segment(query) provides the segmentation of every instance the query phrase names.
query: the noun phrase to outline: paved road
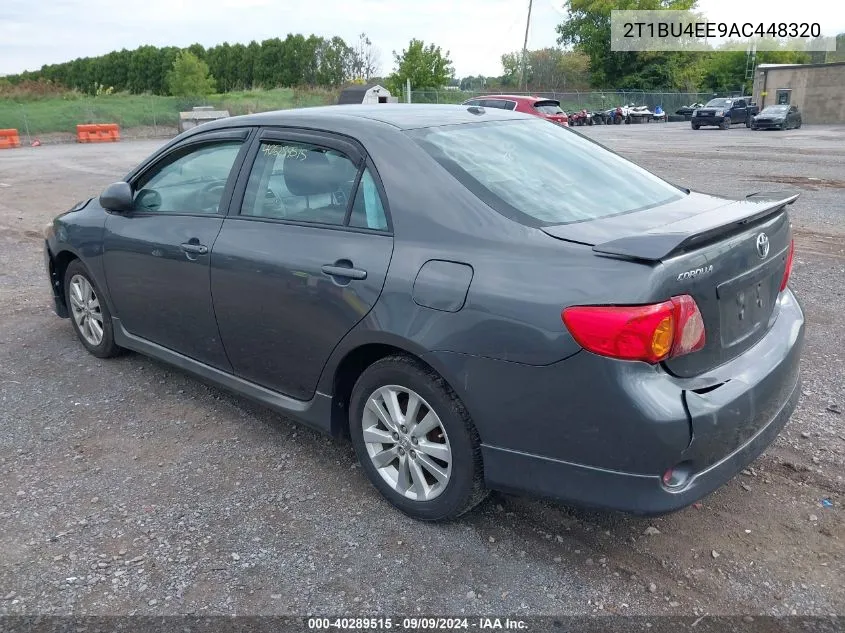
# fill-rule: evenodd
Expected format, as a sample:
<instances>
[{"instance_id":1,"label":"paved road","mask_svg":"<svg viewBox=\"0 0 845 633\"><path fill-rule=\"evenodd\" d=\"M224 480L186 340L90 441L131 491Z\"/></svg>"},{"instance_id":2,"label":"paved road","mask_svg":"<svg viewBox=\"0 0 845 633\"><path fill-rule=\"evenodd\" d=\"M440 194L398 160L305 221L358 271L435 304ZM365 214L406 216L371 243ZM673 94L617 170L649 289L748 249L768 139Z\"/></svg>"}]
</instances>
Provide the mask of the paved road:
<instances>
[{"instance_id":1,"label":"paved road","mask_svg":"<svg viewBox=\"0 0 845 633\"><path fill-rule=\"evenodd\" d=\"M69 323L51 313L41 254L40 229L51 216L115 180L156 147L156 142L26 148L0 153L0 600L0 614L339 613L566 614L845 613L845 534L842 517L845 434L841 412L845 407L845 293L842 282L845 271L845 129L812 128L788 132L692 131L682 124L587 127L585 133L676 183L725 196L787 186L803 191L792 212L799 238L793 286L806 306L809 328L804 364L805 384L799 410L775 445L746 473L693 508L656 520L584 511L496 494L472 515L442 527L415 523L391 509L364 479L348 443L335 442L137 354L106 362L93 358L76 342ZM822 497L833 500L833 509L820 507Z\"/></svg>"}]
</instances>

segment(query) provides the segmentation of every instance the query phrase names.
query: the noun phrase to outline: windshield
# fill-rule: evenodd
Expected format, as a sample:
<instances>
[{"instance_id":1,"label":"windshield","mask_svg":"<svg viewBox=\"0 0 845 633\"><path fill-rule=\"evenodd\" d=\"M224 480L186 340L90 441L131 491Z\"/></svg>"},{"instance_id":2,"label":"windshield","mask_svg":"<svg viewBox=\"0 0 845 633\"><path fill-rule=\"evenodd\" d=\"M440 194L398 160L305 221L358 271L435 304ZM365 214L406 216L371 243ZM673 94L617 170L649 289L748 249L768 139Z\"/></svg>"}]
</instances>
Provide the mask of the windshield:
<instances>
[{"instance_id":1,"label":"windshield","mask_svg":"<svg viewBox=\"0 0 845 633\"><path fill-rule=\"evenodd\" d=\"M724 98L716 98L708 101L705 107L730 107L732 100Z\"/></svg>"},{"instance_id":2,"label":"windshield","mask_svg":"<svg viewBox=\"0 0 845 633\"><path fill-rule=\"evenodd\" d=\"M560 114L564 112L560 107L558 102L554 101L537 101L533 107L540 112L547 115Z\"/></svg>"},{"instance_id":3,"label":"windshield","mask_svg":"<svg viewBox=\"0 0 845 633\"><path fill-rule=\"evenodd\" d=\"M774 106L767 106L760 114L780 114L784 113L788 110L788 106L782 105L778 105Z\"/></svg>"},{"instance_id":4,"label":"windshield","mask_svg":"<svg viewBox=\"0 0 845 633\"><path fill-rule=\"evenodd\" d=\"M408 132L423 148L461 183L492 208L513 219L532 226L572 223L620 214L662 204L683 197L682 191L612 152L568 129L538 119L467 124L427 128Z\"/></svg>"}]
</instances>

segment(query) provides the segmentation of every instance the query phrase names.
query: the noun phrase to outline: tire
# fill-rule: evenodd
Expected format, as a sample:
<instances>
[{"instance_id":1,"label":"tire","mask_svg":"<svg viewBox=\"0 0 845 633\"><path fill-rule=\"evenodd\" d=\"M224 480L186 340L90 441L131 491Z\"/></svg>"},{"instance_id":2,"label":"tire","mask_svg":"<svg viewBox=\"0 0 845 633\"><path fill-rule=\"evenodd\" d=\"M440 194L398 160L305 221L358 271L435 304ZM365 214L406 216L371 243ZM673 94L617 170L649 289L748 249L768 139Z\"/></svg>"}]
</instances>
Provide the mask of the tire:
<instances>
[{"instance_id":1,"label":"tire","mask_svg":"<svg viewBox=\"0 0 845 633\"><path fill-rule=\"evenodd\" d=\"M361 375L353 388L349 410L349 427L353 446L362 468L372 483L391 504L413 518L424 521L447 521L457 518L479 504L488 494L483 485L483 473L479 436L463 404L442 377L424 364L408 357L396 355L384 358L369 366ZM403 425L413 395L417 398L417 425L424 435L416 436L411 425ZM401 415L391 415L382 403L393 400L391 394L398 394L396 401ZM384 466L376 466L373 455L382 455ZM437 478L429 468L432 464L439 469L441 477ZM448 456L448 460L433 458L432 454ZM419 500L422 495L431 495L429 499ZM376 413L376 406L381 409L381 416ZM423 448L423 442L431 452Z\"/></svg>"},{"instance_id":2,"label":"tire","mask_svg":"<svg viewBox=\"0 0 845 633\"><path fill-rule=\"evenodd\" d=\"M750 118L746 118L745 124L746 128L752 128L752 124Z\"/></svg>"},{"instance_id":3,"label":"tire","mask_svg":"<svg viewBox=\"0 0 845 633\"><path fill-rule=\"evenodd\" d=\"M721 125L720 124L721 129L725 130L729 130L731 126L731 119L726 117L723 121Z\"/></svg>"},{"instance_id":4,"label":"tire","mask_svg":"<svg viewBox=\"0 0 845 633\"><path fill-rule=\"evenodd\" d=\"M99 358L109 358L119 355L124 350L114 342L112 319L102 292L82 262L76 259L69 264L65 273L64 282L65 299L73 327L79 340L89 353Z\"/></svg>"},{"instance_id":5,"label":"tire","mask_svg":"<svg viewBox=\"0 0 845 633\"><path fill-rule=\"evenodd\" d=\"M701 126L695 123L691 123L691 126L693 130L699 130Z\"/></svg>"},{"instance_id":6,"label":"tire","mask_svg":"<svg viewBox=\"0 0 845 633\"><path fill-rule=\"evenodd\" d=\"M796 129L800 129L803 121L799 120L795 128Z\"/></svg>"}]
</instances>

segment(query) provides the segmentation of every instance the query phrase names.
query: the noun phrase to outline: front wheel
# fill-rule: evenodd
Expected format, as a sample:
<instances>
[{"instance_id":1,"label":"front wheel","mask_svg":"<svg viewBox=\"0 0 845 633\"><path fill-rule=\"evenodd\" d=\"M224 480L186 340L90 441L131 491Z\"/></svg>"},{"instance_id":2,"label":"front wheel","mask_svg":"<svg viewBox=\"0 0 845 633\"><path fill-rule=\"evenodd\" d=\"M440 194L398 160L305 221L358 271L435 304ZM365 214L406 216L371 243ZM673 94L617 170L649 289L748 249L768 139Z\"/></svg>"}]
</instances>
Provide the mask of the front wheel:
<instances>
[{"instance_id":1,"label":"front wheel","mask_svg":"<svg viewBox=\"0 0 845 633\"><path fill-rule=\"evenodd\" d=\"M691 123L691 126L693 130L698 130L700 129L700 125L695 123Z\"/></svg>"},{"instance_id":2,"label":"front wheel","mask_svg":"<svg viewBox=\"0 0 845 633\"><path fill-rule=\"evenodd\" d=\"M92 355L101 358L113 357L121 353L122 349L114 342L112 319L103 296L86 267L77 259L69 264L65 273L64 286L66 304L70 311L72 324L79 340Z\"/></svg>"},{"instance_id":3,"label":"front wheel","mask_svg":"<svg viewBox=\"0 0 845 633\"><path fill-rule=\"evenodd\" d=\"M752 124L750 119L747 118L745 122L746 128L752 128Z\"/></svg>"},{"instance_id":4,"label":"front wheel","mask_svg":"<svg viewBox=\"0 0 845 633\"><path fill-rule=\"evenodd\" d=\"M372 483L390 503L413 518L426 521L451 520L472 509L486 497L483 480L479 437L460 399L436 372L419 362L403 356L391 356L376 362L362 373L353 390L349 410L350 435L359 462Z\"/></svg>"},{"instance_id":5,"label":"front wheel","mask_svg":"<svg viewBox=\"0 0 845 633\"><path fill-rule=\"evenodd\" d=\"M730 118L725 118L722 123L721 125L721 129L725 130L729 130L731 126L731 122Z\"/></svg>"}]
</instances>

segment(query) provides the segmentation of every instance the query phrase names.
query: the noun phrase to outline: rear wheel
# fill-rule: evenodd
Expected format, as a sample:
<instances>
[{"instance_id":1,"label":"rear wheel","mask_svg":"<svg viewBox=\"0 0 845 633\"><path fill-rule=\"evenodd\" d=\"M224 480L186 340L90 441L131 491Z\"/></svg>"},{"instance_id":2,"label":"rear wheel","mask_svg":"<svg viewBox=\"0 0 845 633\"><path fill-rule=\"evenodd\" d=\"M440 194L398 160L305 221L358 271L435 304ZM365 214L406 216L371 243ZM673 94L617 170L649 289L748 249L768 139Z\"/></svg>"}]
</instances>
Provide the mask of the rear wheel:
<instances>
[{"instance_id":1,"label":"rear wheel","mask_svg":"<svg viewBox=\"0 0 845 633\"><path fill-rule=\"evenodd\" d=\"M752 126L751 120L750 118L746 118L745 124L747 128L751 128Z\"/></svg>"},{"instance_id":2,"label":"rear wheel","mask_svg":"<svg viewBox=\"0 0 845 633\"><path fill-rule=\"evenodd\" d=\"M102 358L112 357L121 353L122 349L114 341L111 316L102 294L84 264L78 258L68 265L64 279L65 301L70 311L72 324L81 343L93 355Z\"/></svg>"},{"instance_id":3,"label":"rear wheel","mask_svg":"<svg viewBox=\"0 0 845 633\"><path fill-rule=\"evenodd\" d=\"M413 518L429 521L454 519L475 507L487 494L483 482L479 437L462 403L444 380L430 368L412 359L401 356L391 356L376 362L365 370L354 386L349 409L350 434L357 457L369 479L388 501Z\"/></svg>"}]
</instances>

